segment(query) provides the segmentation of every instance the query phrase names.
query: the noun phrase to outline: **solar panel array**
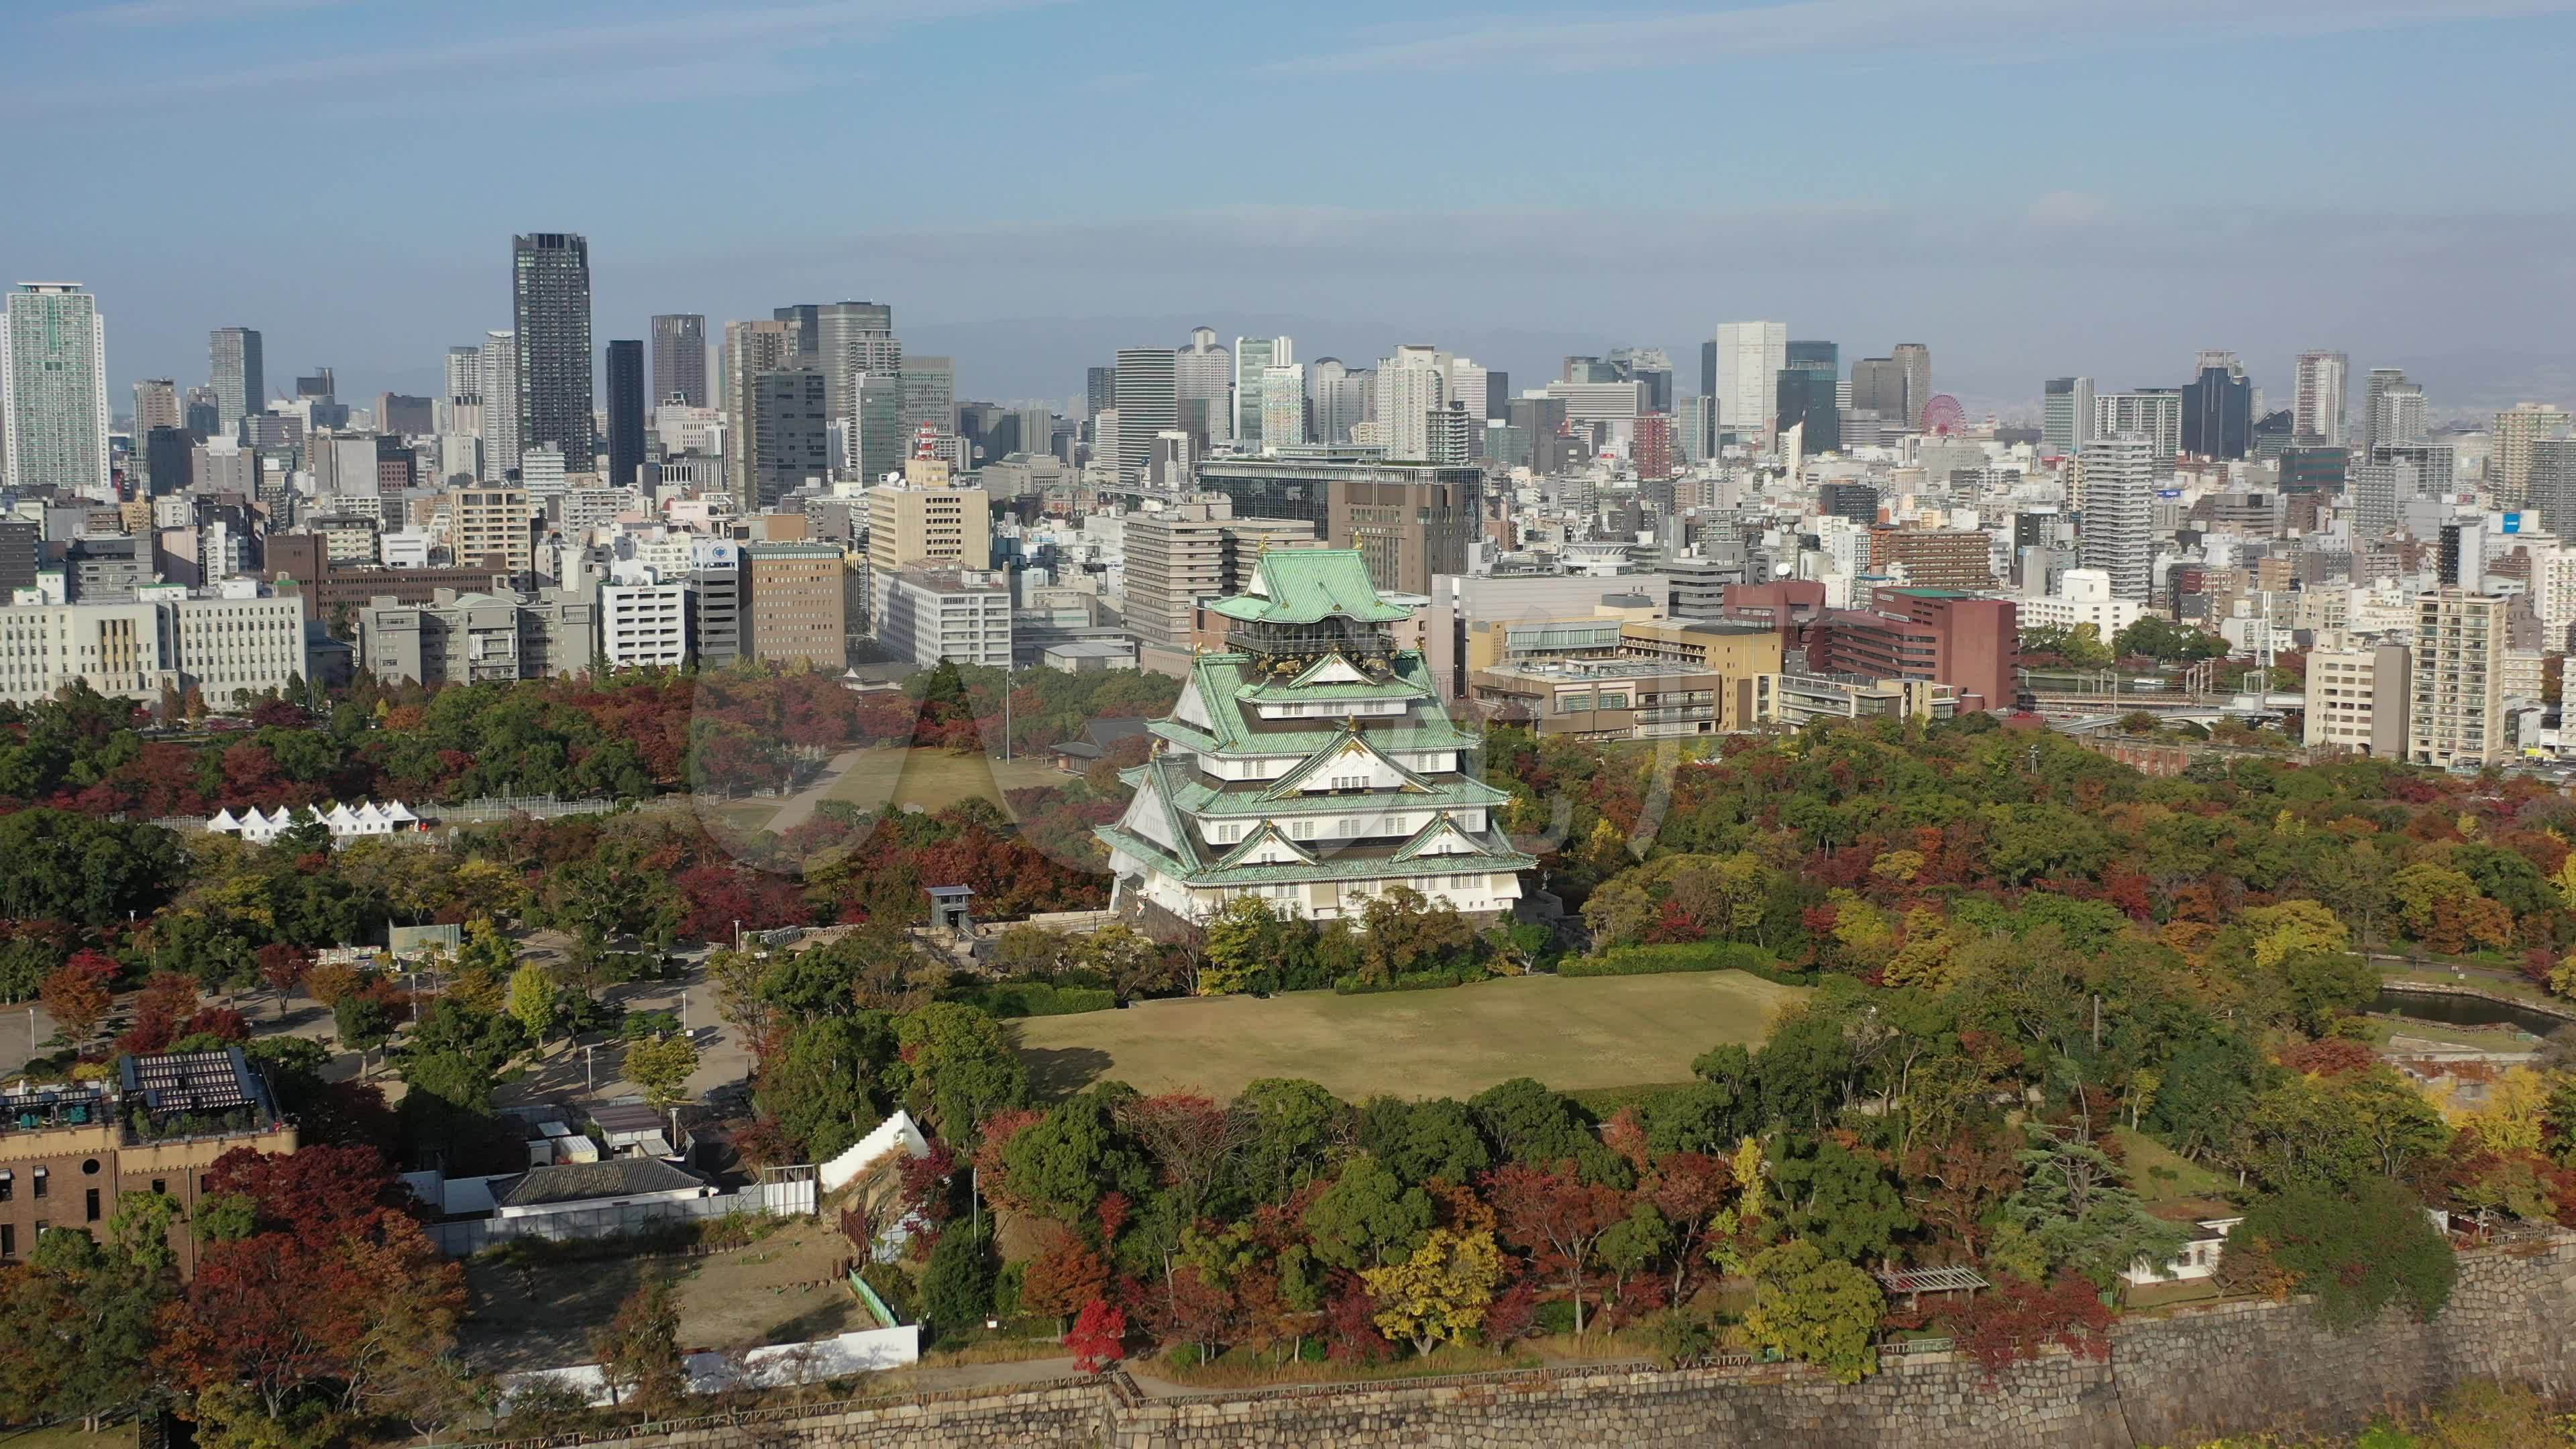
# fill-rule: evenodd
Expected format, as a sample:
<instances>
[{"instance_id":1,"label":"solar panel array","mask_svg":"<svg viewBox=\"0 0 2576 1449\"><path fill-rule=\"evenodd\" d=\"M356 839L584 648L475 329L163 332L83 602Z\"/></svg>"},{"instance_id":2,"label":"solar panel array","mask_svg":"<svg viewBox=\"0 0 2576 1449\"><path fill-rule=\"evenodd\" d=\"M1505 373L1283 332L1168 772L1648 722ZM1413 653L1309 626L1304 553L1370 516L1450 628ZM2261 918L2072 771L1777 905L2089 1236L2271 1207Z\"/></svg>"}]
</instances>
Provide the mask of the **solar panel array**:
<instances>
[{"instance_id":1,"label":"solar panel array","mask_svg":"<svg viewBox=\"0 0 2576 1449\"><path fill-rule=\"evenodd\" d=\"M200 1051L139 1057L133 1060L134 1086L144 1094L147 1105L154 1114L217 1113L255 1105L228 1051Z\"/></svg>"}]
</instances>

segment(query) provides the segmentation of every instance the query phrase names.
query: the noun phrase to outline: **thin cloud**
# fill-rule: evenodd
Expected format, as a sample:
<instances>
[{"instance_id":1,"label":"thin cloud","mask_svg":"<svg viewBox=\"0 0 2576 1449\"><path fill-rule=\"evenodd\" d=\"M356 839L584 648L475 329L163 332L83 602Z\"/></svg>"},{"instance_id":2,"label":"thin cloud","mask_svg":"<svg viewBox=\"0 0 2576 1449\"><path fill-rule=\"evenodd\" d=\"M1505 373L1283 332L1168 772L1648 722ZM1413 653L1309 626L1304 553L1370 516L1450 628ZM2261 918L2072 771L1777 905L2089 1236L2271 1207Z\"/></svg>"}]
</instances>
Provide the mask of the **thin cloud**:
<instances>
[{"instance_id":1,"label":"thin cloud","mask_svg":"<svg viewBox=\"0 0 2576 1449\"><path fill-rule=\"evenodd\" d=\"M353 0L128 0L124 3L85 7L68 12L61 19L86 24L121 26L230 23L343 6Z\"/></svg>"},{"instance_id":2,"label":"thin cloud","mask_svg":"<svg viewBox=\"0 0 2576 1449\"><path fill-rule=\"evenodd\" d=\"M926 23L1037 8L1067 0L811 0L797 4L736 8L706 13L623 16L546 29L494 34L440 44L355 50L263 65L150 78L132 87L110 91L86 85L45 92L23 90L0 99L0 104L21 109L184 102L212 94L236 95L266 87L395 83L409 87L464 71L483 79L506 70L553 67L576 61L589 79L637 67L666 70L674 54L687 54L698 63L775 56L787 51ZM298 0L222 0L233 5L288 4ZM180 4L185 0L134 0L139 5ZM340 3L336 0L302 0L311 4Z\"/></svg>"},{"instance_id":3,"label":"thin cloud","mask_svg":"<svg viewBox=\"0 0 2576 1449\"><path fill-rule=\"evenodd\" d=\"M1287 72L1457 69L1519 63L1556 71L1652 69L1708 64L1732 59L1816 52L1844 54L1925 49L2052 53L2193 39L2299 38L2474 20L2526 18L2576 12L2576 0L2454 0L2430 11L2418 0L2170 0L2155 12L2152 34L2105 21L2098 8L2055 0L1792 0L1778 4L1605 20L1512 19L1404 29L1378 41L1328 54L1284 59L1270 68Z\"/></svg>"}]
</instances>

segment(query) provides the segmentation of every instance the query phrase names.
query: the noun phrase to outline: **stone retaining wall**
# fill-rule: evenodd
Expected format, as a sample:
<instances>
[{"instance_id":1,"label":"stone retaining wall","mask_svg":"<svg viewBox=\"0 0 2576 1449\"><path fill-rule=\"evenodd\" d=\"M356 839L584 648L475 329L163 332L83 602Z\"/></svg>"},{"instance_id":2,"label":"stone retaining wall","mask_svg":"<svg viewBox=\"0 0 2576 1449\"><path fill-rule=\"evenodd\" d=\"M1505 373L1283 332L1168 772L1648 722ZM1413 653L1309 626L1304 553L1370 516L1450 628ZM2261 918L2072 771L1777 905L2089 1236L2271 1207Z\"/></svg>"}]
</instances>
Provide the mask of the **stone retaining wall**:
<instances>
[{"instance_id":1,"label":"stone retaining wall","mask_svg":"<svg viewBox=\"0 0 2576 1449\"><path fill-rule=\"evenodd\" d=\"M2507 1379L2555 1396L2576 1395L2576 1237L2463 1254L2458 1286L2444 1315L2429 1325L2395 1317L2343 1336L2318 1328L2305 1305L2240 1304L2121 1322L2107 1363L2056 1353L1986 1384L1977 1366L1949 1353L1890 1360L1880 1373L1849 1387L1794 1366L1652 1372L1612 1368L1153 1399L1118 1374L994 1393L832 1406L804 1416L690 1424L616 1441L637 1449L1180 1449L1299 1449L1319 1445L1382 1449L1524 1449L1584 1444L1693 1449L1784 1443L1807 1449L1871 1449L1888 1444L2014 1449L2135 1449L2271 1428L2352 1431L2386 1405L2421 1402L2468 1378Z\"/></svg>"}]
</instances>

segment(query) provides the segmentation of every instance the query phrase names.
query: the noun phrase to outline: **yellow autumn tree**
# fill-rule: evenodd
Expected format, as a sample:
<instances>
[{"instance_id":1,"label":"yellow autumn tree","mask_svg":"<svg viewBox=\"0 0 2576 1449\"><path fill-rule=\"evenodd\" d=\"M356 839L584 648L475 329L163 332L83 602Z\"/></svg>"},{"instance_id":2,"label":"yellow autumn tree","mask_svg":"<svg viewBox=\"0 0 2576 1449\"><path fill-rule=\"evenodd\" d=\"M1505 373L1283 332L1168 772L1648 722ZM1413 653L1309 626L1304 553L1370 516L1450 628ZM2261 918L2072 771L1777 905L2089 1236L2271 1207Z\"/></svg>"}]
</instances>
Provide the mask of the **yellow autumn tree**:
<instances>
[{"instance_id":1,"label":"yellow autumn tree","mask_svg":"<svg viewBox=\"0 0 2576 1449\"><path fill-rule=\"evenodd\" d=\"M2539 1151L2552 1091L2545 1075L2527 1066L2512 1067L2491 1085L2484 1101L2471 1111L2453 1114L2455 1120L2477 1129L2484 1146L2507 1153Z\"/></svg>"},{"instance_id":2,"label":"yellow autumn tree","mask_svg":"<svg viewBox=\"0 0 2576 1449\"><path fill-rule=\"evenodd\" d=\"M1490 1231L1462 1235L1445 1228L1432 1231L1406 1261L1365 1271L1361 1276L1377 1307L1373 1321L1390 1338L1410 1341L1425 1356L1440 1342L1455 1340L1479 1327L1503 1273L1502 1256Z\"/></svg>"},{"instance_id":3,"label":"yellow autumn tree","mask_svg":"<svg viewBox=\"0 0 2576 1449\"><path fill-rule=\"evenodd\" d=\"M2334 955L2350 949L2350 931L2329 908L2312 899L2291 899L2272 906L2250 908L2240 912L2239 921L2253 932L2253 952L2257 967L2274 971L2291 958L2312 954Z\"/></svg>"},{"instance_id":4,"label":"yellow autumn tree","mask_svg":"<svg viewBox=\"0 0 2576 1449\"><path fill-rule=\"evenodd\" d=\"M1891 986L1911 986L1933 991L1946 990L1954 979L1953 959L1957 943L1946 918L1930 907L1917 906L1906 915L1904 941L1887 963L1884 981Z\"/></svg>"}]
</instances>

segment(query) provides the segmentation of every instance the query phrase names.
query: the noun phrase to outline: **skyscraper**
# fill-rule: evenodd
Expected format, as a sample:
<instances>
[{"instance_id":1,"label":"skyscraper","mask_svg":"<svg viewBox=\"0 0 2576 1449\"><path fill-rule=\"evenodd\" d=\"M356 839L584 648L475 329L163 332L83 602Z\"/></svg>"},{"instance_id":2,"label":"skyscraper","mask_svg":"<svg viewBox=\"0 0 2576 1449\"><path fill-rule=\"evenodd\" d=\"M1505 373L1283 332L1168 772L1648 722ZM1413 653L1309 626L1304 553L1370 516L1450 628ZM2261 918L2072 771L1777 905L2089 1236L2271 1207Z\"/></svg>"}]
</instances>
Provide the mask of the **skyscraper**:
<instances>
[{"instance_id":1,"label":"skyscraper","mask_svg":"<svg viewBox=\"0 0 2576 1449\"><path fill-rule=\"evenodd\" d=\"M2151 515L2160 460L2154 439L2134 432L2114 432L2095 438L2081 454L2082 485L2081 538L2083 566L2108 572L2114 598L2147 602L2151 594L2153 546Z\"/></svg>"},{"instance_id":2,"label":"skyscraper","mask_svg":"<svg viewBox=\"0 0 2576 1449\"><path fill-rule=\"evenodd\" d=\"M2389 442L2411 441L2400 437L2385 437L2381 436L2383 398L2392 390L2413 390L2417 400L2417 412L2420 417L2421 390L2408 381L2402 368L2373 368L2366 379L2362 424L2364 450Z\"/></svg>"},{"instance_id":3,"label":"skyscraper","mask_svg":"<svg viewBox=\"0 0 2576 1449\"><path fill-rule=\"evenodd\" d=\"M2120 434L2138 434L2152 441L2158 465L2169 468L2181 449L2183 408L2181 389L2154 388L2116 393L2096 393L2093 438L2098 439Z\"/></svg>"},{"instance_id":4,"label":"skyscraper","mask_svg":"<svg viewBox=\"0 0 2576 1449\"><path fill-rule=\"evenodd\" d=\"M1907 416L1906 381L1903 368L1891 357L1857 359L1851 372L1851 406L1854 410L1873 413L1885 428L1899 430L1910 428L1914 421Z\"/></svg>"},{"instance_id":5,"label":"skyscraper","mask_svg":"<svg viewBox=\"0 0 2576 1449\"><path fill-rule=\"evenodd\" d=\"M1301 445L1307 441L1307 408L1305 368L1301 364L1276 364L1262 371L1259 384L1262 402L1262 445L1269 449Z\"/></svg>"},{"instance_id":6,"label":"skyscraper","mask_svg":"<svg viewBox=\"0 0 2576 1449\"><path fill-rule=\"evenodd\" d=\"M134 384L133 432L139 437L154 428L180 428L183 424L175 380L166 378L136 380Z\"/></svg>"},{"instance_id":7,"label":"skyscraper","mask_svg":"<svg viewBox=\"0 0 2576 1449\"><path fill-rule=\"evenodd\" d=\"M1116 363L1116 409L1119 421L1116 463L1119 482L1132 487L1144 484L1151 462L1157 433L1177 429L1176 351L1168 348L1129 348L1118 351Z\"/></svg>"},{"instance_id":8,"label":"skyscraper","mask_svg":"<svg viewBox=\"0 0 2576 1449\"><path fill-rule=\"evenodd\" d=\"M1785 436L1792 427L1802 427L1800 452L1808 456L1841 450L1836 374L1822 367L1792 364L1775 374L1774 433Z\"/></svg>"},{"instance_id":9,"label":"skyscraper","mask_svg":"<svg viewBox=\"0 0 2576 1449\"><path fill-rule=\"evenodd\" d=\"M726 415L726 466L728 489L740 509L747 512L756 507L755 460L758 438L751 426L751 402L756 380L762 373L786 367L797 360L795 328L791 322L779 320L753 320L727 323L723 349L724 404Z\"/></svg>"},{"instance_id":10,"label":"skyscraper","mask_svg":"<svg viewBox=\"0 0 2576 1449\"><path fill-rule=\"evenodd\" d=\"M1928 346L1918 343L1899 343L1891 350L1891 357L1905 379L1905 411L1900 420L1904 427L1920 426L1923 411L1932 396L1931 381L1931 359Z\"/></svg>"},{"instance_id":11,"label":"skyscraper","mask_svg":"<svg viewBox=\"0 0 2576 1449\"><path fill-rule=\"evenodd\" d=\"M2571 427L2571 416L2560 408L2528 401L2494 415L2490 475L2498 508L2517 509L2530 500L2534 444L2540 439L2566 437Z\"/></svg>"},{"instance_id":12,"label":"skyscraper","mask_svg":"<svg viewBox=\"0 0 2576 1449\"><path fill-rule=\"evenodd\" d=\"M2375 387L2371 403L2369 444L2373 454L2382 448L2420 443L2426 439L2429 429L2425 396L2420 386L2401 377ZM2379 384L2380 380L2375 372L2373 382Z\"/></svg>"},{"instance_id":13,"label":"skyscraper","mask_svg":"<svg viewBox=\"0 0 2576 1449\"><path fill-rule=\"evenodd\" d=\"M827 410L828 380L821 370L807 365L766 370L752 378L748 398L753 507L767 509L808 480L826 478L830 471L830 421Z\"/></svg>"},{"instance_id":14,"label":"skyscraper","mask_svg":"<svg viewBox=\"0 0 2576 1449\"><path fill-rule=\"evenodd\" d=\"M1175 389L1181 429L1192 433L1201 450L1233 442L1238 426L1235 367L1232 352L1217 340L1217 333L1204 326L1192 330L1189 343L1175 355Z\"/></svg>"},{"instance_id":15,"label":"skyscraper","mask_svg":"<svg viewBox=\"0 0 2576 1449\"><path fill-rule=\"evenodd\" d=\"M924 426L932 428L943 437L958 433L954 357L917 354L905 357L898 372L900 396L898 425L906 437L914 436Z\"/></svg>"},{"instance_id":16,"label":"skyscraper","mask_svg":"<svg viewBox=\"0 0 2576 1449\"><path fill-rule=\"evenodd\" d=\"M1293 338L1286 336L1264 338L1237 336L1233 346L1234 389L1236 416L1234 433L1237 446L1245 451L1257 451L1270 443L1263 430L1268 403L1264 380L1267 368L1291 365L1295 362Z\"/></svg>"},{"instance_id":17,"label":"skyscraper","mask_svg":"<svg viewBox=\"0 0 2576 1449\"><path fill-rule=\"evenodd\" d=\"M1771 418L1775 377L1786 362L1787 335L1784 322L1742 322L1720 324L1714 337L1715 395L1719 400L1721 426L1747 439L1757 437Z\"/></svg>"},{"instance_id":18,"label":"skyscraper","mask_svg":"<svg viewBox=\"0 0 2576 1449\"><path fill-rule=\"evenodd\" d=\"M705 319L702 314L660 314L651 319L652 404L672 403L701 408L710 406L707 370Z\"/></svg>"},{"instance_id":19,"label":"skyscraper","mask_svg":"<svg viewBox=\"0 0 2576 1449\"><path fill-rule=\"evenodd\" d=\"M2092 378L2079 376L2051 379L2044 382L2042 448L2045 453L2059 457L2075 457L2091 436L2095 408ZM1864 406L1859 400L1855 387L1855 406Z\"/></svg>"},{"instance_id":20,"label":"skyscraper","mask_svg":"<svg viewBox=\"0 0 2576 1449\"><path fill-rule=\"evenodd\" d=\"M0 351L0 483L24 489L59 487L102 501L114 498L108 437L110 417L105 380L103 322L92 295L73 282L25 282L7 296L4 345Z\"/></svg>"},{"instance_id":21,"label":"skyscraper","mask_svg":"<svg viewBox=\"0 0 2576 1449\"><path fill-rule=\"evenodd\" d=\"M483 480L497 483L519 467L522 437L516 338L510 330L489 331L480 352L482 413Z\"/></svg>"},{"instance_id":22,"label":"skyscraper","mask_svg":"<svg viewBox=\"0 0 2576 1449\"><path fill-rule=\"evenodd\" d=\"M2338 446L2345 442L2346 392L2349 364L2345 353L2329 351L2309 351L2299 354L2296 365L2292 428L2296 444Z\"/></svg>"},{"instance_id":23,"label":"skyscraper","mask_svg":"<svg viewBox=\"0 0 2576 1449\"><path fill-rule=\"evenodd\" d=\"M561 449L568 471L588 473L595 467L593 360L591 336L591 281L586 239L576 233L535 233L513 237L514 310L520 450L549 443Z\"/></svg>"},{"instance_id":24,"label":"skyscraper","mask_svg":"<svg viewBox=\"0 0 2576 1449\"><path fill-rule=\"evenodd\" d=\"M642 340L613 340L608 344L606 366L609 471L607 481L610 487L634 487L645 453L645 354Z\"/></svg>"},{"instance_id":25,"label":"skyscraper","mask_svg":"<svg viewBox=\"0 0 2576 1449\"><path fill-rule=\"evenodd\" d=\"M1116 407L1116 379L1114 366L1093 366L1086 369L1086 386L1085 409L1082 421L1087 424L1101 413Z\"/></svg>"},{"instance_id":26,"label":"skyscraper","mask_svg":"<svg viewBox=\"0 0 2576 1449\"><path fill-rule=\"evenodd\" d=\"M2251 432L2251 384L2240 361L2233 352L2207 349L2199 354L2194 379L2182 389L2181 451L2201 457L2226 460L2242 459L2246 454Z\"/></svg>"},{"instance_id":27,"label":"skyscraper","mask_svg":"<svg viewBox=\"0 0 2576 1449\"><path fill-rule=\"evenodd\" d=\"M243 415L263 410L265 399L263 340L260 331L240 327L226 327L210 332L210 383L217 397L219 427L228 436L237 434Z\"/></svg>"},{"instance_id":28,"label":"skyscraper","mask_svg":"<svg viewBox=\"0 0 2576 1449\"><path fill-rule=\"evenodd\" d=\"M2510 754L2503 708L2509 598L2456 587L2443 587L2418 595L2408 757L2413 763L2439 767L2500 762Z\"/></svg>"},{"instance_id":29,"label":"skyscraper","mask_svg":"<svg viewBox=\"0 0 2576 1449\"><path fill-rule=\"evenodd\" d=\"M818 356L824 349L820 320L823 309L819 304L794 304L773 309L773 320L788 324L792 351L807 358ZM846 306L867 304L841 304Z\"/></svg>"},{"instance_id":30,"label":"skyscraper","mask_svg":"<svg viewBox=\"0 0 2576 1449\"><path fill-rule=\"evenodd\" d=\"M1376 421L1384 431L1385 458L1394 461L1424 462L1429 458L1431 414L1447 404L1447 355L1427 344L1400 345L1392 358L1382 359L1375 373Z\"/></svg>"},{"instance_id":31,"label":"skyscraper","mask_svg":"<svg viewBox=\"0 0 2576 1449\"><path fill-rule=\"evenodd\" d=\"M890 304L862 301L846 301L815 307L779 308L779 318L794 328L799 352L818 355L829 383L831 415L842 420L856 416L858 380L863 374L892 379L903 367L903 350L893 331Z\"/></svg>"}]
</instances>

